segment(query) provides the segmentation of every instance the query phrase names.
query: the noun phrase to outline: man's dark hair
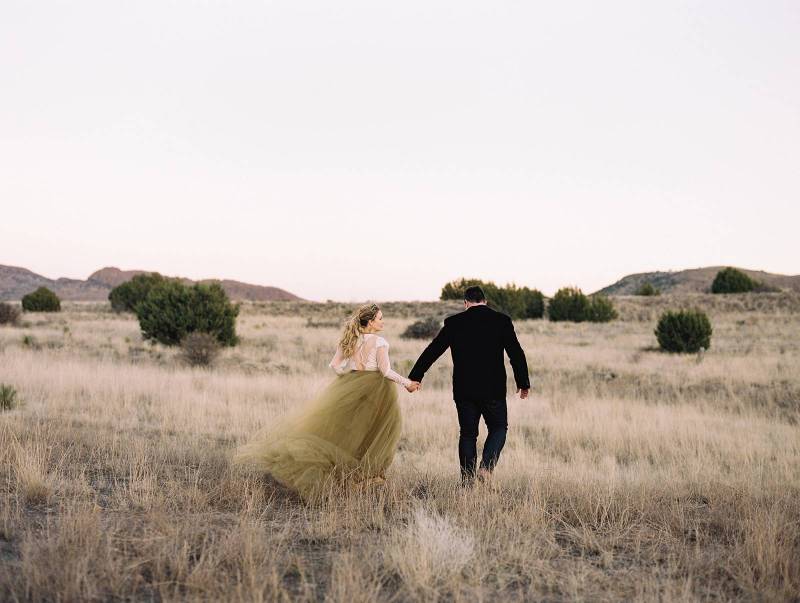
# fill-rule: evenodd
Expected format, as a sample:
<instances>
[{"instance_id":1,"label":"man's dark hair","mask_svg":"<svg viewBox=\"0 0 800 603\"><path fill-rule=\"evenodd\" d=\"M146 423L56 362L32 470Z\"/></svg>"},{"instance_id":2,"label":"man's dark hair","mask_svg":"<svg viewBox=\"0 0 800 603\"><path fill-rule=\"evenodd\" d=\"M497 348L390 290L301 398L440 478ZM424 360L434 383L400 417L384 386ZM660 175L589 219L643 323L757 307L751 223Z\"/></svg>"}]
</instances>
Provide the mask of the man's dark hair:
<instances>
[{"instance_id":1,"label":"man's dark hair","mask_svg":"<svg viewBox=\"0 0 800 603\"><path fill-rule=\"evenodd\" d=\"M478 286L472 286L467 288L464 292L464 300L468 302L475 303L481 303L486 301L486 299L483 290Z\"/></svg>"}]
</instances>

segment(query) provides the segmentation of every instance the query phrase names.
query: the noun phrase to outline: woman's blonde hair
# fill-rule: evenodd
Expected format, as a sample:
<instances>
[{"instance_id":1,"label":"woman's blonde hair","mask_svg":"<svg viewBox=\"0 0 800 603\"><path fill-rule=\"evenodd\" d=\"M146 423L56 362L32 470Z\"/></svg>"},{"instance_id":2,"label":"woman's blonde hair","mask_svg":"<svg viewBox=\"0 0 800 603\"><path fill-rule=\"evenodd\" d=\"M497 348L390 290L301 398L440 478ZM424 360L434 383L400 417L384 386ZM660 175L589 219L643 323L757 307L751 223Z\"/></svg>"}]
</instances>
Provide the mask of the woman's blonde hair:
<instances>
[{"instance_id":1,"label":"woman's blonde hair","mask_svg":"<svg viewBox=\"0 0 800 603\"><path fill-rule=\"evenodd\" d=\"M361 305L349 318L345 324L343 333L339 341L339 345L345 358L352 357L360 335L369 322L375 318L380 310L379 305L372 303Z\"/></svg>"}]
</instances>

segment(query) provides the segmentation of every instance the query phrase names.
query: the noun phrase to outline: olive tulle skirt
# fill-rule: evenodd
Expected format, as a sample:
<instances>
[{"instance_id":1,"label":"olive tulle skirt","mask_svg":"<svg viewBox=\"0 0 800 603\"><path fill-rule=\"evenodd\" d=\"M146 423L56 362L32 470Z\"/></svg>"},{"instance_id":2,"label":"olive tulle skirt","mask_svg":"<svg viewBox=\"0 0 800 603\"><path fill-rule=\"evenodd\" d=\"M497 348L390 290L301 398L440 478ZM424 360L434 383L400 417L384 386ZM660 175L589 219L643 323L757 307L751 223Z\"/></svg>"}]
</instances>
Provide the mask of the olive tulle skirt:
<instances>
[{"instance_id":1,"label":"olive tulle skirt","mask_svg":"<svg viewBox=\"0 0 800 603\"><path fill-rule=\"evenodd\" d=\"M353 371L337 377L303 409L272 426L265 427L255 434L251 440L236 451L233 458L235 464L247 465L270 474L274 479L297 492L306 500L314 499L326 492L331 485L349 480L358 481L382 474L392 462L401 433L401 416L397 402L397 385L377 371Z\"/></svg>"}]
</instances>

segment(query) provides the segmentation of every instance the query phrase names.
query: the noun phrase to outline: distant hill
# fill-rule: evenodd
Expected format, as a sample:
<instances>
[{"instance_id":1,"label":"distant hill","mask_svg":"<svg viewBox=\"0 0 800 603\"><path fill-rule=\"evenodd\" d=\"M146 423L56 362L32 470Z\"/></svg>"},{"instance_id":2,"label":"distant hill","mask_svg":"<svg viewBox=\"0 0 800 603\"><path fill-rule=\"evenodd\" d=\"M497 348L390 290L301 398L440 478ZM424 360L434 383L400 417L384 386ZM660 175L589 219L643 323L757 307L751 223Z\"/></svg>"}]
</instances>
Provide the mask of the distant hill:
<instances>
[{"instance_id":1,"label":"distant hill","mask_svg":"<svg viewBox=\"0 0 800 603\"><path fill-rule=\"evenodd\" d=\"M41 286L47 287L55 292L64 301L104 301L113 287L129 280L134 276L149 271L135 270L124 271L114 267L105 267L93 273L85 280L61 278L52 280L21 267L0 265L0 300L17 300ZM219 282L230 298L237 301L303 301L300 297L277 287L255 285L232 280L207 279L199 282L206 283ZM182 277L183 282L190 284L196 282Z\"/></svg>"},{"instance_id":2,"label":"distant hill","mask_svg":"<svg viewBox=\"0 0 800 603\"><path fill-rule=\"evenodd\" d=\"M653 272L633 274L627 276L597 292L606 295L633 295L642 283L649 282L663 293L677 294L710 292L711 285L716 275L724 266L715 266L670 272ZM752 278L776 289L800 292L800 275L790 276L738 268Z\"/></svg>"}]
</instances>

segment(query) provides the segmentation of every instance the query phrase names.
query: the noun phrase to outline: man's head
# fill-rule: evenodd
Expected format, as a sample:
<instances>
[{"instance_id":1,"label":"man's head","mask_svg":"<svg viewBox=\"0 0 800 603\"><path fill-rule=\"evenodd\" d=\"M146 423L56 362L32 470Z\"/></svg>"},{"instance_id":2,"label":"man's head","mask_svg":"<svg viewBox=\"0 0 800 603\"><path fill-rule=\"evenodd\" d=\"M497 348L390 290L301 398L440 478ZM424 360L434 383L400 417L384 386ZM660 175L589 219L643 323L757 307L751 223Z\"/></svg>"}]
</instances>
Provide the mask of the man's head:
<instances>
[{"instance_id":1,"label":"man's head","mask_svg":"<svg viewBox=\"0 0 800 603\"><path fill-rule=\"evenodd\" d=\"M470 286L464 292L464 299L465 309L476 305L486 305L486 300L485 295L480 286Z\"/></svg>"}]
</instances>

